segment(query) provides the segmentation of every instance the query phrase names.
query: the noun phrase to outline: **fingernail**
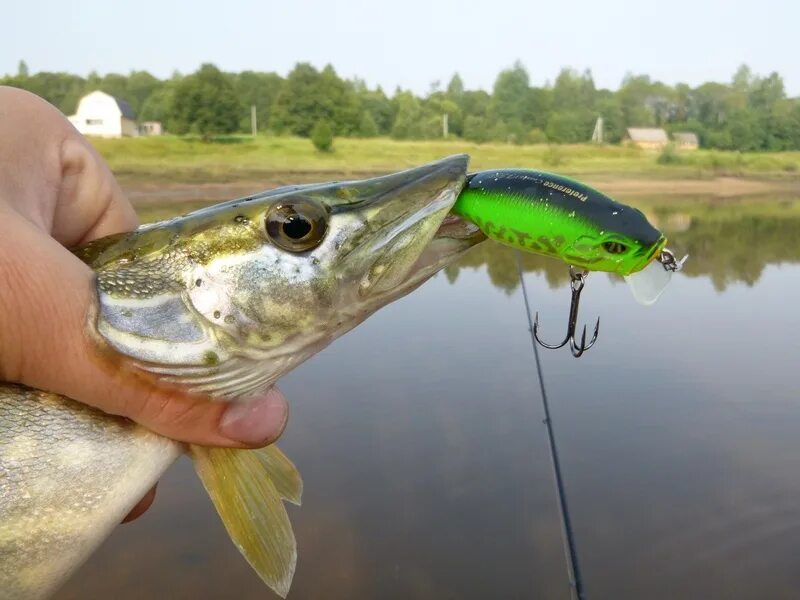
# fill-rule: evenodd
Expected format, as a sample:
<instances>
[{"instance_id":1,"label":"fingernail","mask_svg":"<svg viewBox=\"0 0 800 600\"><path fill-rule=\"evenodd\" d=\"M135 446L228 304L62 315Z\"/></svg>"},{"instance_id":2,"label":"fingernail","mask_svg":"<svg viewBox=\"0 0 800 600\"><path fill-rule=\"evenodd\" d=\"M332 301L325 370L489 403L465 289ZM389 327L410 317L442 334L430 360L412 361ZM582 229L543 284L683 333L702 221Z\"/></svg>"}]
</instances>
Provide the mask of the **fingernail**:
<instances>
[{"instance_id":1,"label":"fingernail","mask_svg":"<svg viewBox=\"0 0 800 600\"><path fill-rule=\"evenodd\" d=\"M272 388L262 397L240 402L235 402L227 408L220 422L219 429L221 434L228 438L248 445L259 446L267 445L277 439L284 430L288 417L288 406L284 397L277 389Z\"/></svg>"}]
</instances>

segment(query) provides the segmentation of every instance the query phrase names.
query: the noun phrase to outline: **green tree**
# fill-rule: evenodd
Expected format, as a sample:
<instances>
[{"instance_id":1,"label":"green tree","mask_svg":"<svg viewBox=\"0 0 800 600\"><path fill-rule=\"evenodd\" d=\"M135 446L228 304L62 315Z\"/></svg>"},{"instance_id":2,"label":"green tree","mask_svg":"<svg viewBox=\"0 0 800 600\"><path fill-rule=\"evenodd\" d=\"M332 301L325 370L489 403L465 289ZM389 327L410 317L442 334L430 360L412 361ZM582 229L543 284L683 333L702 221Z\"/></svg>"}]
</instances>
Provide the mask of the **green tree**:
<instances>
[{"instance_id":1,"label":"green tree","mask_svg":"<svg viewBox=\"0 0 800 600\"><path fill-rule=\"evenodd\" d=\"M27 78L29 75L29 70L27 65L24 60L20 60L18 64L17 75L18 78L23 79Z\"/></svg>"},{"instance_id":2,"label":"green tree","mask_svg":"<svg viewBox=\"0 0 800 600\"><path fill-rule=\"evenodd\" d=\"M622 109L616 97L610 94L609 96L599 100L596 107L598 116L603 117L604 142L613 143L619 143L625 132L625 121Z\"/></svg>"},{"instance_id":3,"label":"green tree","mask_svg":"<svg viewBox=\"0 0 800 600\"><path fill-rule=\"evenodd\" d=\"M554 99L553 89L545 88L531 88L528 94L526 111L529 116L531 126L543 130L546 128L547 123L549 116L553 109Z\"/></svg>"},{"instance_id":4,"label":"green tree","mask_svg":"<svg viewBox=\"0 0 800 600\"><path fill-rule=\"evenodd\" d=\"M360 103L353 85L340 79L333 68L329 64L320 72L308 63L298 63L288 76L276 99L273 120L273 127L279 131L286 130L301 136L308 136L317 122L326 119L337 135L350 135L357 132L360 122Z\"/></svg>"},{"instance_id":5,"label":"green tree","mask_svg":"<svg viewBox=\"0 0 800 600\"><path fill-rule=\"evenodd\" d=\"M529 125L531 124L528 101L529 97L529 75L520 61L516 61L511 69L501 71L495 82L492 100L492 111L497 118L507 123L518 122Z\"/></svg>"},{"instance_id":6,"label":"green tree","mask_svg":"<svg viewBox=\"0 0 800 600\"><path fill-rule=\"evenodd\" d=\"M366 111L362 114L360 126L359 127L359 136L367 138L374 137L380 134L376 123L370 112Z\"/></svg>"},{"instance_id":7,"label":"green tree","mask_svg":"<svg viewBox=\"0 0 800 600\"><path fill-rule=\"evenodd\" d=\"M470 116L488 117L492 100L491 95L482 90L470 90L465 91L459 104L465 117Z\"/></svg>"},{"instance_id":8,"label":"green tree","mask_svg":"<svg viewBox=\"0 0 800 600\"><path fill-rule=\"evenodd\" d=\"M391 129L394 118L394 111L390 100L379 86L376 90L370 90L363 86L356 89L359 98L361 109L364 113L369 113L375 124L380 135L388 135Z\"/></svg>"},{"instance_id":9,"label":"green tree","mask_svg":"<svg viewBox=\"0 0 800 600\"><path fill-rule=\"evenodd\" d=\"M149 97L158 89L165 84L147 71L132 71L127 77L127 81L123 98L128 101L137 113L141 113L144 104Z\"/></svg>"},{"instance_id":10,"label":"green tree","mask_svg":"<svg viewBox=\"0 0 800 600\"><path fill-rule=\"evenodd\" d=\"M463 96L465 91L463 81L458 73L455 73L448 84L446 92L447 98L455 102L459 103Z\"/></svg>"},{"instance_id":11,"label":"green tree","mask_svg":"<svg viewBox=\"0 0 800 600\"><path fill-rule=\"evenodd\" d=\"M311 132L311 140L316 149L322 152L329 152L332 150L333 142L333 131L329 123L324 120L319 120L314 126Z\"/></svg>"},{"instance_id":12,"label":"green tree","mask_svg":"<svg viewBox=\"0 0 800 600\"><path fill-rule=\"evenodd\" d=\"M774 72L767 77L762 79L757 79L753 85L750 95L750 105L753 109L768 112L772 111L777 103L785 98L785 90L783 81L781 77L778 73Z\"/></svg>"},{"instance_id":13,"label":"green tree","mask_svg":"<svg viewBox=\"0 0 800 600\"><path fill-rule=\"evenodd\" d=\"M559 110L574 111L590 111L594 109L595 101L595 87L591 72L587 69L582 75L572 69L562 69L556 79L552 90L553 98L553 103Z\"/></svg>"},{"instance_id":14,"label":"green tree","mask_svg":"<svg viewBox=\"0 0 800 600\"><path fill-rule=\"evenodd\" d=\"M2 79L2 83L27 90L43 98L55 106L66 115L71 115L75 113L79 99L83 95L86 83L84 79L73 74L50 72L39 72L24 78L16 76Z\"/></svg>"},{"instance_id":15,"label":"green tree","mask_svg":"<svg viewBox=\"0 0 800 600\"><path fill-rule=\"evenodd\" d=\"M320 74L320 82L323 94L329 103L330 119L336 135L352 135L357 133L360 122L361 108L359 100L352 83L341 79L331 65L327 65Z\"/></svg>"},{"instance_id":16,"label":"green tree","mask_svg":"<svg viewBox=\"0 0 800 600\"><path fill-rule=\"evenodd\" d=\"M570 143L586 142L590 139L594 121L592 113L584 111L559 111L551 114L545 131L548 139L555 142Z\"/></svg>"},{"instance_id":17,"label":"green tree","mask_svg":"<svg viewBox=\"0 0 800 600\"><path fill-rule=\"evenodd\" d=\"M170 131L174 130L171 121L173 109L176 81L169 81L164 83L157 89L151 93L143 103L139 116L140 120L145 121L160 121L165 130Z\"/></svg>"},{"instance_id":18,"label":"green tree","mask_svg":"<svg viewBox=\"0 0 800 600\"><path fill-rule=\"evenodd\" d=\"M256 106L258 130L267 131L274 108L274 104L283 84L283 78L275 73L267 73L251 71L244 71L235 75L233 81L234 90L245 110L239 120L239 131L249 132L251 128L250 117L250 106Z\"/></svg>"},{"instance_id":19,"label":"green tree","mask_svg":"<svg viewBox=\"0 0 800 600\"><path fill-rule=\"evenodd\" d=\"M490 138L488 118L476 115L470 115L465 118L463 133L463 137L471 142L482 143L489 141Z\"/></svg>"},{"instance_id":20,"label":"green tree","mask_svg":"<svg viewBox=\"0 0 800 600\"><path fill-rule=\"evenodd\" d=\"M171 126L175 133L193 133L202 135L206 139L215 134L231 133L237 130L241 114L243 110L236 96L231 79L212 64L203 64L197 72L180 80L175 87L170 118Z\"/></svg>"},{"instance_id":21,"label":"green tree","mask_svg":"<svg viewBox=\"0 0 800 600\"><path fill-rule=\"evenodd\" d=\"M445 114L448 116L448 129L450 135L461 135L463 131L463 115L460 107L455 101L449 98L445 92L436 92L428 97L423 104L424 110L431 118L440 120L439 137L441 134L441 120Z\"/></svg>"},{"instance_id":22,"label":"green tree","mask_svg":"<svg viewBox=\"0 0 800 600\"><path fill-rule=\"evenodd\" d=\"M636 76L628 74L624 79L621 87L616 96L623 115L624 122L626 127L644 127L656 125L653 113L646 105L646 101L652 90L652 83L649 76L643 75Z\"/></svg>"},{"instance_id":23,"label":"green tree","mask_svg":"<svg viewBox=\"0 0 800 600\"><path fill-rule=\"evenodd\" d=\"M397 139L428 139L441 137L441 116L425 111L422 102L410 92L404 91L396 94L392 101L396 108L396 115L391 132L391 136Z\"/></svg>"}]
</instances>

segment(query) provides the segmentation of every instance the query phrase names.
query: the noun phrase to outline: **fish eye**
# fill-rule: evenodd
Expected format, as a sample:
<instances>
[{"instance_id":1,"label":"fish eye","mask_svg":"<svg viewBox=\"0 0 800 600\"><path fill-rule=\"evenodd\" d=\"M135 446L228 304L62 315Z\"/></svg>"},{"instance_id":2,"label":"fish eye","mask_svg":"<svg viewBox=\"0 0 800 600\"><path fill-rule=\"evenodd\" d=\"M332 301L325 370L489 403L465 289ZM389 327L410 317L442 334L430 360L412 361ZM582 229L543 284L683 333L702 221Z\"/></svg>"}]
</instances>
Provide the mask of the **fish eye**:
<instances>
[{"instance_id":1,"label":"fish eye","mask_svg":"<svg viewBox=\"0 0 800 600\"><path fill-rule=\"evenodd\" d=\"M328 213L322 205L305 200L279 203L272 207L267 214L265 220L265 226L268 237L276 246L291 252L302 252L311 250L319 245L327 232L328 224Z\"/></svg>"},{"instance_id":2,"label":"fish eye","mask_svg":"<svg viewBox=\"0 0 800 600\"><path fill-rule=\"evenodd\" d=\"M607 241L602 244L603 248L610 254L621 254L625 253L628 249L626 245L619 242L611 241Z\"/></svg>"}]
</instances>

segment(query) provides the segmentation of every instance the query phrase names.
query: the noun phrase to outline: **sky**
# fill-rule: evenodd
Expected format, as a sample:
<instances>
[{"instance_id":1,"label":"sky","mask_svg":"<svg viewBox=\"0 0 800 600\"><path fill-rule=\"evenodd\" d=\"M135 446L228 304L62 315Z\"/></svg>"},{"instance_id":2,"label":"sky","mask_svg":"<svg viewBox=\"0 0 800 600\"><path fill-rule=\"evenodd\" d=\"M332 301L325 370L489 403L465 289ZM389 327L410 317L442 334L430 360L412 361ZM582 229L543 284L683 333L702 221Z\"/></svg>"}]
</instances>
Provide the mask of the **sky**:
<instances>
[{"instance_id":1,"label":"sky","mask_svg":"<svg viewBox=\"0 0 800 600\"><path fill-rule=\"evenodd\" d=\"M147 70L159 77L192 72L205 61L230 71L253 70L287 73L299 60L321 67L330 62L342 77L362 77L370 86L381 85L389 94L398 86L425 94L436 80L445 85L455 71L459 73L468 89L490 89L498 72L519 60L527 67L533 86L553 81L562 67L591 70L597 86L616 90L626 73L645 74L670 85L681 81L694 86L709 80L728 82L738 66L746 62L756 74L781 73L790 96L800 96L800 3L795 0L603 0L550 0L509 0L467 1L405 0L392 2L345 0L315 2L296 0L264 1L217 0L120 2L112 0L47 1L39 0L5 0L3 33L0 37L0 74L16 72L19 60L25 60L31 71L64 71L80 74Z\"/></svg>"}]
</instances>

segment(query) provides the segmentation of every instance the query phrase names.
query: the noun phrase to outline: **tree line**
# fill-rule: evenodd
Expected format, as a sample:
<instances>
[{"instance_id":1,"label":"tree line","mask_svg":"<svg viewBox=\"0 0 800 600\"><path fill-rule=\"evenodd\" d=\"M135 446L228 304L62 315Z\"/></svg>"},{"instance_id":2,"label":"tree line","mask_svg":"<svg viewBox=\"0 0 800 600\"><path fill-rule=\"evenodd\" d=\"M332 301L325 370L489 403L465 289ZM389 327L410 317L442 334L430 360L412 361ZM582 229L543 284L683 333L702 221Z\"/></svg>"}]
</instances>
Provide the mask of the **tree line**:
<instances>
[{"instance_id":1,"label":"tree line","mask_svg":"<svg viewBox=\"0 0 800 600\"><path fill-rule=\"evenodd\" d=\"M196 72L161 80L144 71L83 77L69 73L45 72L30 73L22 61L16 74L0 78L0 83L27 89L47 99L67 115L73 114L82 95L98 89L129 101L141 121L161 121L167 131L177 134L215 135L251 131L250 107L255 105L259 131L310 137L314 129L329 128L334 135L360 137L389 136L396 139L437 139L445 135L444 118L446 114L446 135L476 142L539 143L576 143L590 140L598 116L603 118L605 142L619 143L628 127L662 127L669 131L697 132L703 147L745 151L800 150L800 98L788 98L781 75L758 76L743 64L728 83L710 82L694 87L681 83L671 86L642 75L627 75L616 91L596 87L591 72L564 68L553 82L541 87L532 86L527 70L520 61L498 74L491 92L466 89L459 74L454 74L445 87L435 81L427 94L420 95L398 88L390 95L379 87L371 88L361 79L345 80L329 65L320 70L307 63L298 63L286 77L270 72L223 72L212 64L203 64Z\"/></svg>"}]
</instances>

